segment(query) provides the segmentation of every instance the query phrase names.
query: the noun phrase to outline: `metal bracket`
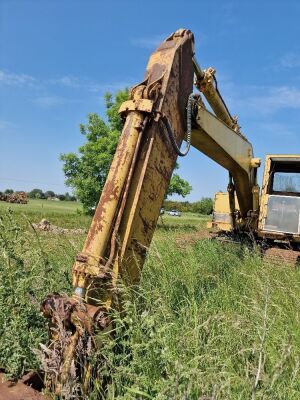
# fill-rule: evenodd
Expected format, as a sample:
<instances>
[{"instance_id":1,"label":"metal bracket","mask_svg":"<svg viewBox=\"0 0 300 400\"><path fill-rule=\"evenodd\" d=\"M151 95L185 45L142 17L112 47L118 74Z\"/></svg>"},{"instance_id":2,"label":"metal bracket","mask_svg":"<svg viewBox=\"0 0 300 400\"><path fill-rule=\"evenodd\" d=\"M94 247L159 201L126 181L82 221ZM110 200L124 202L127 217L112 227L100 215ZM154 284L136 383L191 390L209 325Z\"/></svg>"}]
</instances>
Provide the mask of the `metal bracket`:
<instances>
[{"instance_id":1,"label":"metal bracket","mask_svg":"<svg viewBox=\"0 0 300 400\"><path fill-rule=\"evenodd\" d=\"M105 264L104 260L101 258L98 259L86 254L80 253L76 256L76 260L73 266L73 283L74 287L84 287L86 280L90 280L91 278L96 279L100 279L106 281L112 279L112 271L108 268L107 268L102 264Z\"/></svg>"},{"instance_id":2,"label":"metal bracket","mask_svg":"<svg viewBox=\"0 0 300 400\"><path fill-rule=\"evenodd\" d=\"M140 99L136 100L129 100L122 103L119 110L119 114L125 114L129 112L130 111L138 111L147 113L151 113L153 109L153 101L148 99Z\"/></svg>"}]
</instances>

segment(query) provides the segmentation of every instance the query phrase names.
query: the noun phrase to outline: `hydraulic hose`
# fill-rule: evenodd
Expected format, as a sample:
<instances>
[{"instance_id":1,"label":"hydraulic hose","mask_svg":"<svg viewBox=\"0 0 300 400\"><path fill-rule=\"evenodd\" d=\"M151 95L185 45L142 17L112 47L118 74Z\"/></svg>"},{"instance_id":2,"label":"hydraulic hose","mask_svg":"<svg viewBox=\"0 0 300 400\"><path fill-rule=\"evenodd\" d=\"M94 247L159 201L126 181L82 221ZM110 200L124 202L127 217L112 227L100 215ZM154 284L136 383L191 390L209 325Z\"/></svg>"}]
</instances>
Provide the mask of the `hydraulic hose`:
<instances>
[{"instance_id":1,"label":"hydraulic hose","mask_svg":"<svg viewBox=\"0 0 300 400\"><path fill-rule=\"evenodd\" d=\"M170 123L168 119L165 115L161 117L160 121L161 121L164 128L165 128L164 131L167 132L168 136L173 147L177 155L183 157L187 155L190 149L192 132L192 108L194 100L194 95L195 94L191 93L188 98L187 107L187 124L186 143L186 147L183 152L180 149L177 144L175 136L172 128Z\"/></svg>"}]
</instances>

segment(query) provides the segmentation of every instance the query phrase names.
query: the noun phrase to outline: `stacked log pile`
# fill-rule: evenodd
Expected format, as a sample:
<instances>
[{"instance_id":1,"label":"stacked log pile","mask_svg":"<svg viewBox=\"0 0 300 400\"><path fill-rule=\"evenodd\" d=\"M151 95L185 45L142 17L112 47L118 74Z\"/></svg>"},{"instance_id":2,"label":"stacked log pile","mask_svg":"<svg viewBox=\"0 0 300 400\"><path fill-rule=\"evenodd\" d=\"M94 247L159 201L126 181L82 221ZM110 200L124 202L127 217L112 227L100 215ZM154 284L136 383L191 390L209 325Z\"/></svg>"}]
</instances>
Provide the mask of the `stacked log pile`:
<instances>
[{"instance_id":1,"label":"stacked log pile","mask_svg":"<svg viewBox=\"0 0 300 400\"><path fill-rule=\"evenodd\" d=\"M0 201L5 201L10 203L27 204L28 200L26 192L22 191L18 192L15 192L11 194L0 194Z\"/></svg>"}]
</instances>

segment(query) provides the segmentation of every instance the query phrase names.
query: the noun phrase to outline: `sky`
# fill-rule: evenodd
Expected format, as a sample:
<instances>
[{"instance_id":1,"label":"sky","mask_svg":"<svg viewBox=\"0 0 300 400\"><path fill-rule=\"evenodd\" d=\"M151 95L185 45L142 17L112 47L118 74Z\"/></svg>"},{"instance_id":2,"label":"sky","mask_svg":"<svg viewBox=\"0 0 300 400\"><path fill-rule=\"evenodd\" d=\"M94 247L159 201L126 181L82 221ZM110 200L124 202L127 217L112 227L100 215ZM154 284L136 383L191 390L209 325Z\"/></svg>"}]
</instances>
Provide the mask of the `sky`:
<instances>
[{"instance_id":1,"label":"sky","mask_svg":"<svg viewBox=\"0 0 300 400\"><path fill-rule=\"evenodd\" d=\"M94 1L88 0L0 0L0 189L29 190L36 187L61 193L69 190L65 185L59 154L77 150L84 141L78 125L86 122L88 113L95 112L103 116L105 111L103 97L106 91L114 92L122 88L132 86L142 80L149 57L161 41L179 28L191 29L195 36L197 59L202 68L216 67L219 88L232 114L237 115L243 132L253 145L255 156L264 159L266 154L287 153L300 153L300 41L300 2L291 0L279 1L250 0L230 1L151 0L147 1L127 0ZM179 160L179 174L191 183L193 190L186 200L195 201L204 196L212 196L217 191L227 189L227 171L193 148L187 157Z\"/></svg>"}]
</instances>

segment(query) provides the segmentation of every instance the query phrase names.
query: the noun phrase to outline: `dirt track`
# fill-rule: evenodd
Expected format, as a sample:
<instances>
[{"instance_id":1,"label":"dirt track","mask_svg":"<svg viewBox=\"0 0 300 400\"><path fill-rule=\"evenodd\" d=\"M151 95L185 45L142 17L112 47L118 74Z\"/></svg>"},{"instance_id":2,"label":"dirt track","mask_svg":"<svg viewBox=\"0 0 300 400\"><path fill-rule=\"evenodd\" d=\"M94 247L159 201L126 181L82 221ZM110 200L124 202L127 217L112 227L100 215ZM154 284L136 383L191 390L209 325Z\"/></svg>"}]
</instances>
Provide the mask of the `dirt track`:
<instances>
[{"instance_id":1,"label":"dirt track","mask_svg":"<svg viewBox=\"0 0 300 400\"><path fill-rule=\"evenodd\" d=\"M265 251L264 258L264 260L268 261L272 263L284 265L295 265L299 263L300 257L300 252L286 249L274 248L270 248Z\"/></svg>"}]
</instances>

